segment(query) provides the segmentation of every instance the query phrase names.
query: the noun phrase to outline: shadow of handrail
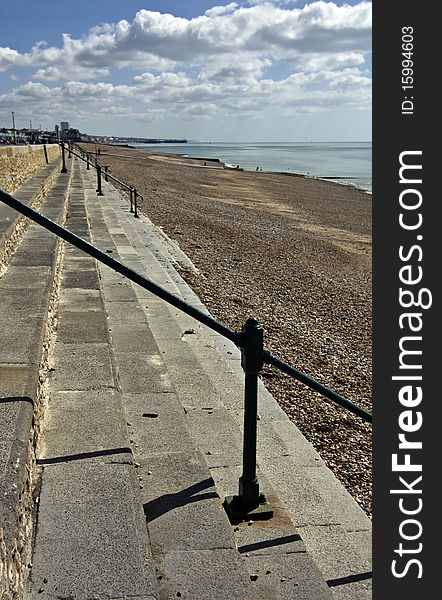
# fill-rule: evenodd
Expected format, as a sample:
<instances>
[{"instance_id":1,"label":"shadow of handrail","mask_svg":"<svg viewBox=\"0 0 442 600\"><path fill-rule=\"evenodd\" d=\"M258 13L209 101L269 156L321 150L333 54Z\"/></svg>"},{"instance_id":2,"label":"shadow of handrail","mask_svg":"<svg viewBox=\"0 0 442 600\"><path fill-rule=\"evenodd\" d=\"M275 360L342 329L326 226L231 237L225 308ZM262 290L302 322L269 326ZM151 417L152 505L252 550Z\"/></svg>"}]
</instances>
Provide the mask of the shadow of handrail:
<instances>
[{"instance_id":1,"label":"shadow of handrail","mask_svg":"<svg viewBox=\"0 0 442 600\"><path fill-rule=\"evenodd\" d=\"M0 398L0 404L14 403L19 402L26 402L30 404L32 406L34 406L34 402L32 398L25 396L6 396Z\"/></svg>"},{"instance_id":2,"label":"shadow of handrail","mask_svg":"<svg viewBox=\"0 0 442 600\"><path fill-rule=\"evenodd\" d=\"M101 456L109 456L119 454L130 454L132 457L132 450L127 447L122 447L120 448L115 448L81 453L63 456L41 459L36 459L36 464L42 466L62 463L93 458Z\"/></svg>"},{"instance_id":3,"label":"shadow of handrail","mask_svg":"<svg viewBox=\"0 0 442 600\"><path fill-rule=\"evenodd\" d=\"M201 491L215 486L214 481L211 477L173 494L165 494L146 503L143 506L144 511L147 521L150 522L158 518L164 514L182 506L192 503L214 498L219 498L219 495L214 491L198 494Z\"/></svg>"},{"instance_id":4,"label":"shadow of handrail","mask_svg":"<svg viewBox=\"0 0 442 600\"><path fill-rule=\"evenodd\" d=\"M347 584L365 580L372 579L372 571L363 573L353 574L348 576L326 581L327 585L330 587L334 587Z\"/></svg>"},{"instance_id":5,"label":"shadow of handrail","mask_svg":"<svg viewBox=\"0 0 442 600\"><path fill-rule=\"evenodd\" d=\"M238 547L238 553L243 554L263 549L278 546L292 543L298 541L303 540L299 534L292 534L294 535L284 536L277 538L254 543L241 546Z\"/></svg>"}]
</instances>

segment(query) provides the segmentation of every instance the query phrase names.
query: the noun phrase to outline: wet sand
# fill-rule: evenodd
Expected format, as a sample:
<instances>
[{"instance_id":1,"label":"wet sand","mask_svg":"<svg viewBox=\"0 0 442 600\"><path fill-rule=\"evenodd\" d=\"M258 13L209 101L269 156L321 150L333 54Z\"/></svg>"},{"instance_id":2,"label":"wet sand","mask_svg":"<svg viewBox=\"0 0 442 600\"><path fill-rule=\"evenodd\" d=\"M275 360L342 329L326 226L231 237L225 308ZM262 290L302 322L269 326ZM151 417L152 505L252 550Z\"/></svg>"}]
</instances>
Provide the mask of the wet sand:
<instances>
[{"instance_id":1,"label":"wet sand","mask_svg":"<svg viewBox=\"0 0 442 600\"><path fill-rule=\"evenodd\" d=\"M113 175L134 186L143 197L138 208L176 241L197 267L199 274L184 268L181 273L215 317L230 327L240 329L248 316L256 316L264 325L266 345L272 352L353 401L371 410L371 196L352 187L290 174L227 170L215 161L183 158L162 153L101 145L100 163L109 166ZM356 417L322 399L315 393L274 369L265 368L263 381L287 413L316 448L329 466L367 513L371 513L371 428ZM83 144L84 149L95 149L94 145Z\"/></svg>"}]
</instances>

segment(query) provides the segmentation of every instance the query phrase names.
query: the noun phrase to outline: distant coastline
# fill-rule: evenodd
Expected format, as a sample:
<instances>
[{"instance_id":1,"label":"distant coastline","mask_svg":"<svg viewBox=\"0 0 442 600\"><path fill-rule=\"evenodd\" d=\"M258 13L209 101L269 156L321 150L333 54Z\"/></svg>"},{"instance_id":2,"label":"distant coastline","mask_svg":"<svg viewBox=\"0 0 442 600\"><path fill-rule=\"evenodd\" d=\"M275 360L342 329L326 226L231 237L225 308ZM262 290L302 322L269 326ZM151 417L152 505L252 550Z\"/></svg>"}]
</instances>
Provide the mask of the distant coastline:
<instances>
[{"instance_id":1,"label":"distant coastline","mask_svg":"<svg viewBox=\"0 0 442 600\"><path fill-rule=\"evenodd\" d=\"M372 184L371 142L351 142L295 143L262 142L226 143L189 141L185 146L169 143L162 144L161 152L195 159L208 160L217 159L228 168L237 168L248 171L264 171L268 173L283 173L293 176L303 175L307 177L332 181L344 185L354 187L371 194ZM134 147L138 150L156 150L159 144L140 144Z\"/></svg>"},{"instance_id":2,"label":"distant coastline","mask_svg":"<svg viewBox=\"0 0 442 600\"><path fill-rule=\"evenodd\" d=\"M170 138L166 139L158 138L143 138L121 137L115 137L113 138L106 138L106 143L112 145L136 147L132 144L149 144L147 145L154 144L187 144L189 140L182 138L179 139L175 138Z\"/></svg>"}]
</instances>

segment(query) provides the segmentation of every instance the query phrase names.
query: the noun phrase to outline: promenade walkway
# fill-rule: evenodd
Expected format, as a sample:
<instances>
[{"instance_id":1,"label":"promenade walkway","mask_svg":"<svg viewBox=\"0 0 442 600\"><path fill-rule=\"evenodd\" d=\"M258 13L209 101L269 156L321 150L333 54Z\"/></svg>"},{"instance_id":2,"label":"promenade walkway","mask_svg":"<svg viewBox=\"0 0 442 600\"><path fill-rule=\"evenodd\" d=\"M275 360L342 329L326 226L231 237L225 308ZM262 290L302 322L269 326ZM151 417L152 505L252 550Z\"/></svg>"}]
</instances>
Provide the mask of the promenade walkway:
<instances>
[{"instance_id":1,"label":"promenade walkway","mask_svg":"<svg viewBox=\"0 0 442 600\"><path fill-rule=\"evenodd\" d=\"M239 351L233 344L69 245L31 224L0 281L1 308L0 335L9 342L2 345L0 382L1 440L2 510L7 497L10 515L19 499L8 492L25 474L12 468L18 431L23 462L30 430L31 399L38 392L42 406L34 426L41 430L33 478L36 511L28 510L26 523L35 520L30 569L24 592L26 598L60 600L149 599L266 600L367 599L371 597L371 522L260 383L258 435L259 483L274 507L273 519L231 525L221 504L225 496L236 494L242 459L243 385ZM174 269L178 260L190 264L175 245L143 215L134 220L127 199L105 182L103 197L97 197L95 172L76 159L68 160L68 174L59 175L40 211L65 224L70 230L192 304L206 310ZM19 390L14 380L26 368L31 374ZM39 333L22 329L34 313ZM2 525L5 537L14 525L11 518ZM45 381L39 387L35 377Z\"/></svg>"}]
</instances>

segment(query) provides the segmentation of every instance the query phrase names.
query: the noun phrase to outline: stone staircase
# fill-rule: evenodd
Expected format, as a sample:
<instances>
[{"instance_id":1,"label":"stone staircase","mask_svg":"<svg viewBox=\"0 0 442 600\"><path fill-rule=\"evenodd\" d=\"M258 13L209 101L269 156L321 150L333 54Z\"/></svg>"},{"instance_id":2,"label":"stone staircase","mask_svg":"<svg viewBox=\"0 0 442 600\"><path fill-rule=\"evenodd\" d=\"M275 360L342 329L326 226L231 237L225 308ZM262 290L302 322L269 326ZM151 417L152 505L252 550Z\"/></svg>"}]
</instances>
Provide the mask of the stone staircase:
<instances>
[{"instance_id":1,"label":"stone staircase","mask_svg":"<svg viewBox=\"0 0 442 600\"><path fill-rule=\"evenodd\" d=\"M6 547L2 578L12 563L17 590L23 580L25 598L101 600L112 598L171 599L363 599L371 597L371 523L261 384L259 401L258 456L260 485L274 506L274 518L231 526L222 506L223 497L237 493L242 458L243 384L239 350L231 343L73 247L30 224L0 281L1 307L0 333L7 341L0 357L0 467L4 472L0 510L12 515L0 522ZM109 184L103 183L104 197L96 197L95 174L74 158L68 164L68 174L57 176L40 210L51 218L65 221L68 229L195 306L206 310L175 269L177 262L188 261L171 241L145 217L133 219L127 200ZM11 541L14 536L22 542L20 562ZM26 554L26 538L33 531L32 556ZM33 437L39 435L35 463L32 457ZM23 472L14 468L19 454Z\"/></svg>"}]
</instances>

